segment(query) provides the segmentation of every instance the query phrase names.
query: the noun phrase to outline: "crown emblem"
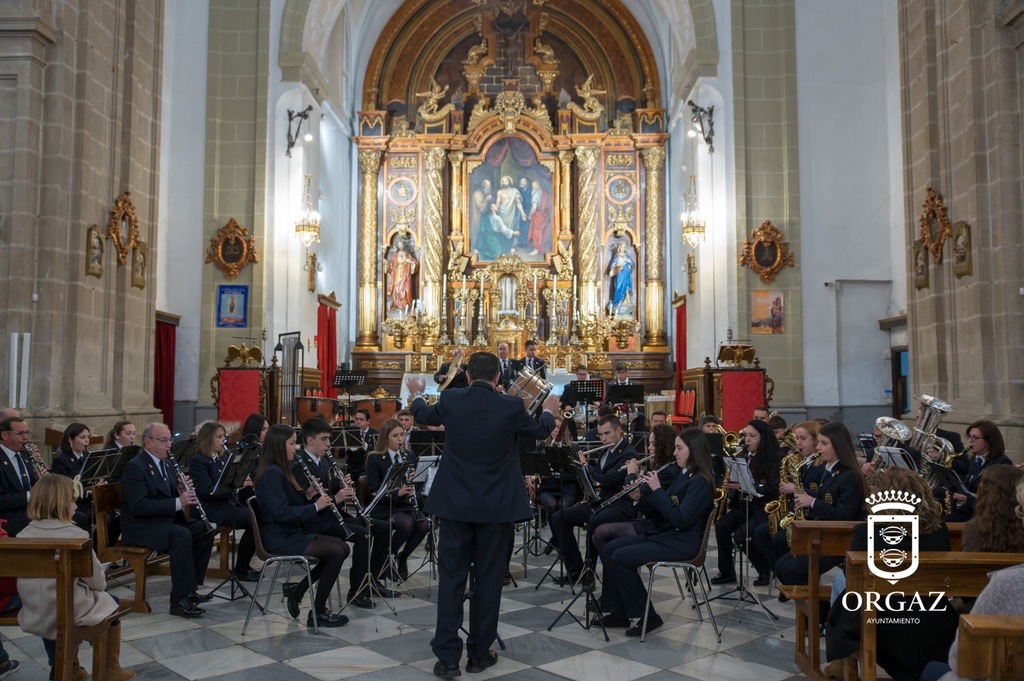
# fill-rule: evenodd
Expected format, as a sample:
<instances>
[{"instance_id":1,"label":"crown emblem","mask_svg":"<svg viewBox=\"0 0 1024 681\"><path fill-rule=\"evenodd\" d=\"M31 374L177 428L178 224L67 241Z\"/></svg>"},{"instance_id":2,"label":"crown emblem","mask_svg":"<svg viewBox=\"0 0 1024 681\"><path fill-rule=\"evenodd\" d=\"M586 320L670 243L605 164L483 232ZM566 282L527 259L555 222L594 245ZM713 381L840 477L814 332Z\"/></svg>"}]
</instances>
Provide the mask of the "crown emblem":
<instances>
[{"instance_id":1,"label":"crown emblem","mask_svg":"<svg viewBox=\"0 0 1024 681\"><path fill-rule=\"evenodd\" d=\"M866 502L871 508L871 512L874 513L884 510L891 510L896 509L903 510L907 512L913 512L916 506L921 502L921 498L910 492L899 490L885 490L874 493L867 497Z\"/></svg>"}]
</instances>

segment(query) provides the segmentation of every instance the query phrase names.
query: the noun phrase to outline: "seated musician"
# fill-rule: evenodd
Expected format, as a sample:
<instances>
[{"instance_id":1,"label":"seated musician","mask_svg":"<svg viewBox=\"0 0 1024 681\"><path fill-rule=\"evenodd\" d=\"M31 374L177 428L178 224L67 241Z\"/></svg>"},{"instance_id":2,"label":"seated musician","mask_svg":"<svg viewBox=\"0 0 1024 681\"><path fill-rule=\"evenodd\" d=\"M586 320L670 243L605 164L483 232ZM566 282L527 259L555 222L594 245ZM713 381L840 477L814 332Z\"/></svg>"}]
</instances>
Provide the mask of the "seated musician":
<instances>
[{"instance_id":1,"label":"seated musician","mask_svg":"<svg viewBox=\"0 0 1024 681\"><path fill-rule=\"evenodd\" d=\"M1013 463L1005 453L1005 444L1000 429L990 420L980 420L972 423L966 428L967 444L971 460L968 473L964 481L967 488L973 493L977 493L983 471L991 465ZM965 521L972 517L974 512L975 498L955 491L952 495L953 509L948 518L952 521Z\"/></svg>"},{"instance_id":2,"label":"seated musician","mask_svg":"<svg viewBox=\"0 0 1024 681\"><path fill-rule=\"evenodd\" d=\"M550 475L545 476L536 490L536 497L539 504L544 508L549 519L556 511L567 509L574 504L578 494L578 486L574 475L570 472L557 471ZM570 418L564 427L568 429L570 439L575 441L574 432L575 424ZM560 415L555 417L555 429L560 430L565 419ZM549 554L555 548L549 541L545 549L545 554Z\"/></svg>"},{"instance_id":3,"label":"seated musician","mask_svg":"<svg viewBox=\"0 0 1024 681\"><path fill-rule=\"evenodd\" d=\"M886 671L894 681L918 681L927 662L945 659L958 625L958 616L951 605L946 604L945 610L914 609L909 623L876 623L876 649L878 665ZM951 551L949 533L941 518L941 505L934 499L927 483L919 474L899 467L889 467L871 479L871 493L890 491L894 493L911 494L922 500L915 507L920 535L918 545L919 551ZM860 645L861 609L846 610L842 596L833 585L835 600L829 613L826 629L826 658L835 661L858 653ZM855 526L849 550L862 552L868 549L867 523ZM913 593L886 597L886 609L891 612L909 609ZM909 535L890 547L910 552L913 542ZM900 514L900 508L885 513Z\"/></svg>"},{"instance_id":4,"label":"seated musician","mask_svg":"<svg viewBox=\"0 0 1024 681\"><path fill-rule=\"evenodd\" d=\"M131 421L117 421L108 433L102 449L120 449L126 446L133 446L135 441L136 433L136 427Z\"/></svg>"},{"instance_id":5,"label":"seated musician","mask_svg":"<svg viewBox=\"0 0 1024 681\"><path fill-rule=\"evenodd\" d=\"M142 450L124 466L121 482L124 501L121 510L122 536L125 544L169 552L171 577L170 614L188 618L201 616L204 612L197 604L209 600L211 596L199 596L197 589L204 581L212 548L213 535L193 512L191 518L184 514L185 507L193 507L199 502L194 490L185 490L186 481L179 480L167 461L171 447L171 432L164 423L151 423L144 429Z\"/></svg>"},{"instance_id":6,"label":"seated musician","mask_svg":"<svg viewBox=\"0 0 1024 681\"><path fill-rule=\"evenodd\" d=\"M332 534L320 534L310 530L309 526L318 525L320 515L332 516L325 511L333 502L330 496L319 496L312 490L303 488L292 474L292 464L297 449L296 434L292 428L277 423L268 429L254 478L261 537L268 551L275 554L311 556L319 560L310 573L317 586L313 602L318 625L322 627L341 627L349 621L346 615L329 611L327 604L344 562L349 554L349 547L343 539ZM285 584L283 589L291 616L298 617L298 606L310 584L304 578L301 582ZM306 623L309 628L314 625L312 609L308 614Z\"/></svg>"},{"instance_id":7,"label":"seated musician","mask_svg":"<svg viewBox=\"0 0 1024 681\"><path fill-rule=\"evenodd\" d=\"M742 431L750 473L760 496L746 500L742 499L738 483L730 479L726 486L730 501L730 508L721 519L716 522L715 529L718 551L718 574L710 580L712 584L728 584L737 582L733 554L734 542L744 549L757 526L768 521L765 505L779 495L779 474L778 443L766 420L752 419ZM766 586L770 581L770 557L764 554L755 543L749 541L749 558L758 574L754 586Z\"/></svg>"},{"instance_id":8,"label":"seated musician","mask_svg":"<svg viewBox=\"0 0 1024 681\"><path fill-rule=\"evenodd\" d=\"M850 520L863 519L865 515L864 500L867 494L866 485L857 462L855 448L849 430L842 423L834 422L821 427L817 444L817 451L824 464L820 469L822 476L816 491L806 488L804 492L794 496L795 509L804 509L806 519L814 520ZM808 576L807 556L795 556L790 553L785 531L781 530L775 534L773 555L780 556L775 564L775 573L780 584L806 584ZM818 560L821 574L844 562L841 557L823 556Z\"/></svg>"},{"instance_id":9,"label":"seated musician","mask_svg":"<svg viewBox=\"0 0 1024 681\"><path fill-rule=\"evenodd\" d=\"M990 574L988 583L981 592L974 604L971 614L1024 617L1024 564L994 572ZM921 675L921 681L966 681L956 674L959 649L958 633L949 650L948 661L933 661L928 663ZM1013 510L1014 518L1011 525L1011 533L1018 535L1024 531L1021 521L1024 517L1024 480L1019 480L1016 484L1013 497L1007 505ZM977 511L981 513L981 495L980 490ZM964 541L967 537L967 527L964 531ZM993 467L1001 468L1001 464Z\"/></svg>"},{"instance_id":10,"label":"seated musician","mask_svg":"<svg viewBox=\"0 0 1024 681\"><path fill-rule=\"evenodd\" d=\"M460 347L454 351L452 361L441 364L437 371L433 377L436 383L446 389L469 387L466 371L467 365L463 362L464 352ZM450 371L455 371L454 375L446 387L445 384L448 379L448 375Z\"/></svg>"},{"instance_id":11,"label":"seated musician","mask_svg":"<svg viewBox=\"0 0 1024 681\"><path fill-rule=\"evenodd\" d=\"M72 423L65 429L58 450L58 454L54 457L51 467L50 472L73 479L81 475L87 459L87 454L90 438L90 431L86 425L79 423ZM91 491L82 489L82 496L77 499L77 509L73 517L75 524L87 532L91 532L94 516Z\"/></svg>"},{"instance_id":12,"label":"seated musician","mask_svg":"<svg viewBox=\"0 0 1024 681\"><path fill-rule=\"evenodd\" d=\"M5 528L9 536L15 536L28 524L27 507L31 494L31 488L37 482L38 477L32 465L26 458L25 452L30 434L26 421L19 417L9 417L0 422L0 447L2 451L0 458L0 466L2 470L0 477L0 518L7 520Z\"/></svg>"},{"instance_id":13,"label":"seated musician","mask_svg":"<svg viewBox=\"0 0 1024 681\"><path fill-rule=\"evenodd\" d=\"M245 530L238 543L233 572L239 581L256 582L260 574L251 568L251 561L255 554L255 542L248 509L238 503L234 490L217 484L229 460L224 455L226 430L221 424L213 422L202 425L196 437L196 453L190 462L189 475L192 479L196 493L210 521L216 525ZM252 481L247 476L241 489L251 493Z\"/></svg>"},{"instance_id":14,"label":"seated musician","mask_svg":"<svg viewBox=\"0 0 1024 681\"><path fill-rule=\"evenodd\" d=\"M674 443L674 459L680 472L668 488L663 487L657 472L652 469L643 476L644 484L637 490L640 494L639 505L661 520L639 529L636 534L615 539L603 547L601 554L604 571L601 609L609 614L603 618L604 625L610 627L627 627L626 636L640 636L647 594L638 571L639 567L651 561L677 561L691 559L700 552L709 515L713 512L714 485L712 478L710 454L706 437L698 428L688 428L676 437ZM648 616L647 630L651 631L663 625L663 620L652 608ZM631 628L632 619L639 619Z\"/></svg>"},{"instance_id":15,"label":"seated musician","mask_svg":"<svg viewBox=\"0 0 1024 681\"><path fill-rule=\"evenodd\" d=\"M652 457L646 470L658 470L661 487L668 489L681 470L675 465L675 448L677 432L665 423L653 429L649 436L647 454ZM592 540L599 556L607 543L620 537L646 533L650 530L656 531L664 524L664 520L655 508L638 503L637 509L641 516L630 521L604 523L594 530ZM629 459L626 464L626 476L624 487L635 484L640 474L638 459ZM635 502L641 501L641 490L637 489L628 495Z\"/></svg>"},{"instance_id":16,"label":"seated musician","mask_svg":"<svg viewBox=\"0 0 1024 681\"><path fill-rule=\"evenodd\" d=\"M591 514L591 502L582 502L562 511L555 512L549 519L552 535L552 541L561 552L568 576L562 583L574 583L579 580L584 562L573 532L574 527L589 526L588 538L602 523L632 519L636 514L632 501L627 497L622 497L606 508L595 514ZM598 435L604 447L596 464L589 464L585 453L579 453L581 463L588 471L593 482L600 485L600 501L608 500L622 488L626 476L625 461L638 457L636 451L623 436L621 422L614 416L609 415L601 418L598 425Z\"/></svg>"},{"instance_id":17,"label":"seated musician","mask_svg":"<svg viewBox=\"0 0 1024 681\"><path fill-rule=\"evenodd\" d=\"M353 480L358 480L365 472L365 462L367 453L373 450L380 432L370 426L371 415L368 409L358 407L353 414L353 427L358 430L358 436L361 443L361 448L349 450L346 457L346 473L350 475Z\"/></svg>"},{"instance_id":18,"label":"seated musician","mask_svg":"<svg viewBox=\"0 0 1024 681\"><path fill-rule=\"evenodd\" d=\"M601 405L597 411L597 421L593 423L593 427L587 430L583 437L583 441L588 442L594 442L599 440L598 433L598 424L603 417L616 415L613 407L609 405Z\"/></svg>"},{"instance_id":19,"label":"seated musician","mask_svg":"<svg viewBox=\"0 0 1024 681\"><path fill-rule=\"evenodd\" d=\"M297 453L291 471L301 487L308 489L313 483L306 477L304 468L299 462L300 457L336 505L348 531L341 531L333 514L319 514L315 525L304 526L318 533L338 536L353 544L347 601L354 606L362 608L373 608L373 603L370 594L370 575L379 575L386 564L390 540L388 523L380 520L365 521L346 512L343 506L348 502L353 502L357 497L351 477L343 481L338 478L336 466L330 461L331 428L323 419L314 417L306 420L302 425L301 436L304 448ZM402 594L379 585L375 585L383 597L396 597ZM371 531L372 535L372 556L370 544ZM368 530L367 521L372 525Z\"/></svg>"},{"instance_id":20,"label":"seated musician","mask_svg":"<svg viewBox=\"0 0 1024 681\"><path fill-rule=\"evenodd\" d=\"M373 518L391 522L393 530L390 545L390 555L397 560L397 575L387 575L394 581L405 580L409 578L408 558L424 539L429 531L430 523L421 511L415 487L411 484L404 484L377 503L371 514ZM377 494L385 480L388 469L393 465L408 462L412 468L415 464L415 456L405 449L405 431L399 420L389 419L382 426L381 435L378 439L376 448L368 455L366 468L367 488L372 494Z\"/></svg>"},{"instance_id":21,"label":"seated musician","mask_svg":"<svg viewBox=\"0 0 1024 681\"><path fill-rule=\"evenodd\" d=\"M776 414L772 416L768 419L768 423L772 430L776 438L780 443L780 450L788 451L788 448L782 442L782 438L787 430L787 424L784 418Z\"/></svg>"},{"instance_id":22,"label":"seated musician","mask_svg":"<svg viewBox=\"0 0 1024 681\"><path fill-rule=\"evenodd\" d=\"M257 413L249 414L244 423L240 440L248 445L254 441L262 444L268 431L270 425L268 420L261 414Z\"/></svg>"}]
</instances>

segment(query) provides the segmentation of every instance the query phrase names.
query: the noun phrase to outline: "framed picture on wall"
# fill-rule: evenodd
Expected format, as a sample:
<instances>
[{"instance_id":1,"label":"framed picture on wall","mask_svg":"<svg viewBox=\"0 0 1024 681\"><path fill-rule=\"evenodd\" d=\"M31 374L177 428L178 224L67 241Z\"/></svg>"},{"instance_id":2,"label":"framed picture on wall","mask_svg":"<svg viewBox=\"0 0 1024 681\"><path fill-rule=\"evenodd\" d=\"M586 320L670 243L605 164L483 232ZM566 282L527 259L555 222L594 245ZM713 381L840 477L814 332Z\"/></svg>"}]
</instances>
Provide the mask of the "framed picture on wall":
<instances>
[{"instance_id":1,"label":"framed picture on wall","mask_svg":"<svg viewBox=\"0 0 1024 681\"><path fill-rule=\"evenodd\" d=\"M971 228L966 221L958 221L953 226L952 233L954 261L954 273L957 278L973 275L972 257Z\"/></svg>"},{"instance_id":2,"label":"framed picture on wall","mask_svg":"<svg viewBox=\"0 0 1024 681\"><path fill-rule=\"evenodd\" d=\"M913 252L913 264L914 282L916 289L920 290L929 287L929 268L928 266L929 246L922 238L914 241Z\"/></svg>"},{"instance_id":3,"label":"framed picture on wall","mask_svg":"<svg viewBox=\"0 0 1024 681\"><path fill-rule=\"evenodd\" d=\"M221 328L247 328L247 307L249 287L245 285L219 285L217 292L216 317L216 327Z\"/></svg>"}]
</instances>

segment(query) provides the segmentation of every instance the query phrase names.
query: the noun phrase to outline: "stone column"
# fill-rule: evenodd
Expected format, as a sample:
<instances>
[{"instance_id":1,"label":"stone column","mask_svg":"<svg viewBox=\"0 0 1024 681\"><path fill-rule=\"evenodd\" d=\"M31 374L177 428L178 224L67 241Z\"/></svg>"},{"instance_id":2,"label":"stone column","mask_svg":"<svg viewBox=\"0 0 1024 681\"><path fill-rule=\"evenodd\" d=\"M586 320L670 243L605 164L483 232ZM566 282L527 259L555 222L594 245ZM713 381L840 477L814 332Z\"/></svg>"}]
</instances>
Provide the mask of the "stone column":
<instances>
[{"instance_id":1,"label":"stone column","mask_svg":"<svg viewBox=\"0 0 1024 681\"><path fill-rule=\"evenodd\" d=\"M598 271L597 256L598 248L597 219L598 197L596 177L596 170L598 151L597 147L579 147L575 153L578 164L579 229L580 295L580 313L595 312L599 306L597 293L601 275Z\"/></svg>"},{"instance_id":2,"label":"stone column","mask_svg":"<svg viewBox=\"0 0 1024 681\"><path fill-rule=\"evenodd\" d=\"M662 208L664 204L663 189L664 164L666 153L664 147L643 148L642 156L646 174L645 218L645 285L644 308L645 330L643 342L645 346L666 346L664 268L664 226Z\"/></svg>"},{"instance_id":3,"label":"stone column","mask_svg":"<svg viewBox=\"0 0 1024 681\"><path fill-rule=\"evenodd\" d=\"M376 150L362 150L358 156L361 179L360 186L360 207L358 244L358 289L359 303L357 319L358 333L356 343L357 348L379 348L378 326L377 256L378 212L378 177L381 161L381 152Z\"/></svg>"},{"instance_id":4,"label":"stone column","mask_svg":"<svg viewBox=\"0 0 1024 681\"><path fill-rule=\"evenodd\" d=\"M427 314L440 318L440 294L442 266L442 250L443 188L443 172L445 164L445 149L435 147L425 150L424 159L426 174L426 189L424 199L424 237L421 250L421 297L425 302ZM425 344L432 346L437 341L436 333L425 339Z\"/></svg>"}]
</instances>

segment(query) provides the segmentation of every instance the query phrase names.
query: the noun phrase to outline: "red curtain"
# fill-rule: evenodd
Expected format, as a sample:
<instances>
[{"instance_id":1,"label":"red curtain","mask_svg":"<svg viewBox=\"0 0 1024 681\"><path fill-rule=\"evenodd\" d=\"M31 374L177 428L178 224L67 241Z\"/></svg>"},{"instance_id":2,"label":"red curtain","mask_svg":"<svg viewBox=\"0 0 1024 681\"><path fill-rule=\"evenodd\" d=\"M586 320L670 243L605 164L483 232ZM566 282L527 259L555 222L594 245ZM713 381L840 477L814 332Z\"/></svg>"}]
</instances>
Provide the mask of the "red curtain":
<instances>
[{"instance_id":1,"label":"red curtain","mask_svg":"<svg viewBox=\"0 0 1024 681\"><path fill-rule=\"evenodd\" d=\"M154 392L154 407L162 412L164 421L173 432L174 389L175 373L176 335L176 326L170 323L157 321L156 328L155 369Z\"/></svg>"},{"instance_id":2,"label":"red curtain","mask_svg":"<svg viewBox=\"0 0 1024 681\"><path fill-rule=\"evenodd\" d=\"M676 355L675 376L676 400L676 414L689 414L693 409L687 410L686 405L682 404L683 390L683 375L687 367L686 312L686 305L684 300L675 310L675 324L674 335Z\"/></svg>"},{"instance_id":3,"label":"red curtain","mask_svg":"<svg viewBox=\"0 0 1024 681\"><path fill-rule=\"evenodd\" d=\"M321 302L318 309L317 338L317 367L321 372L320 387L325 397L337 398L338 390L333 385L334 375L337 368L337 349L336 310Z\"/></svg>"}]
</instances>

